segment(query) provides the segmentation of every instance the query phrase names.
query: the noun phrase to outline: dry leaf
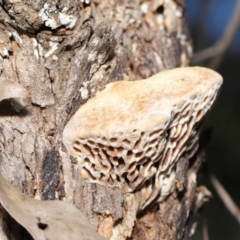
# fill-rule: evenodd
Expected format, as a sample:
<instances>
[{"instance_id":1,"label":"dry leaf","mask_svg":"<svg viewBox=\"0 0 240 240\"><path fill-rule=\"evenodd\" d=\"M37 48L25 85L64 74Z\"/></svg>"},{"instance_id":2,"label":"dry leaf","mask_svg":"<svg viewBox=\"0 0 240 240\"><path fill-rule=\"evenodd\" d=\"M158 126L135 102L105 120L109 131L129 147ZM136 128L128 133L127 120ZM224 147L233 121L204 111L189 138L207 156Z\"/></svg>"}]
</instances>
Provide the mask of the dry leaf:
<instances>
[{"instance_id":1,"label":"dry leaf","mask_svg":"<svg viewBox=\"0 0 240 240\"><path fill-rule=\"evenodd\" d=\"M25 98L29 97L29 94L27 90L22 86L19 83L7 80L4 80L0 81L0 102L5 99L14 98Z\"/></svg>"},{"instance_id":2,"label":"dry leaf","mask_svg":"<svg viewBox=\"0 0 240 240\"><path fill-rule=\"evenodd\" d=\"M0 202L7 212L30 233L33 238L37 240L54 240L58 239L79 240L102 240L106 239L95 232L94 228L90 224L85 216L76 208L68 203L56 200L52 201L41 201L33 199L23 194L3 178L0 173Z\"/></svg>"}]
</instances>

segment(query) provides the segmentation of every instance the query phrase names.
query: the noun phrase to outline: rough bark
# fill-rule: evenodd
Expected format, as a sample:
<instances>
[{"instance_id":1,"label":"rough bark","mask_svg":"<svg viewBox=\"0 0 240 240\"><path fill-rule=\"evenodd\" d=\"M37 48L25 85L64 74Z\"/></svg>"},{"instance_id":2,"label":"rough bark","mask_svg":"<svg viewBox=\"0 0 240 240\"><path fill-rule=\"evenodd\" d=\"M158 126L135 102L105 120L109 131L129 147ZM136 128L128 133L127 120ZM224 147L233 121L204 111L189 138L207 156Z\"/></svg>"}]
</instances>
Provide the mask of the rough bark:
<instances>
[{"instance_id":1,"label":"rough bark","mask_svg":"<svg viewBox=\"0 0 240 240\"><path fill-rule=\"evenodd\" d=\"M63 129L66 123L79 107L92 97L108 83L113 81L143 79L163 70L188 65L191 52L191 47L184 17L184 2L179 0L130 1L126 0L116 1L103 0L81 1L55 1L41 0L33 1L1 0L0 5L0 58L1 70L0 81L9 79L18 82L30 92L30 99L5 100L0 103L0 170L5 178L24 192L36 199L47 200L59 199L73 204L88 217L98 233L108 238L118 239L188 239L193 232L194 218L201 204L196 202L197 196L206 194L204 188L197 188L196 176L202 161L202 150L190 160L184 156L179 160L177 168L178 179L174 193L165 201L153 209L137 215L138 206L140 199L139 193L122 194L121 189L85 183L80 177L79 170L66 152L61 142ZM2 216L3 222L9 219Z\"/></svg>"}]
</instances>

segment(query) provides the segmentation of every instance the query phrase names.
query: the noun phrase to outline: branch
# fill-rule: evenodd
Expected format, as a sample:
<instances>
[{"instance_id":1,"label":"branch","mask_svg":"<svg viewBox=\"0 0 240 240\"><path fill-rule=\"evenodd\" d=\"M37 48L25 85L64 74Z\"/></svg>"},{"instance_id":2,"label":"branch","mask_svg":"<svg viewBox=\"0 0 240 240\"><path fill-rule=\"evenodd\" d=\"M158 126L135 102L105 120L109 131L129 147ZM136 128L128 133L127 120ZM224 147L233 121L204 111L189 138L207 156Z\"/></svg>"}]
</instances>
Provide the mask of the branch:
<instances>
[{"instance_id":1,"label":"branch","mask_svg":"<svg viewBox=\"0 0 240 240\"><path fill-rule=\"evenodd\" d=\"M208 67L215 69L219 66L222 60L224 54L227 50L232 42L235 36L237 31L240 24L240 0L237 0L234 13L233 13L232 17L225 30L220 40L213 46L206 49L195 54L193 59L193 63L196 63L204 60L209 58L213 58L210 62Z\"/></svg>"},{"instance_id":2,"label":"branch","mask_svg":"<svg viewBox=\"0 0 240 240\"><path fill-rule=\"evenodd\" d=\"M239 224L240 222L240 211L238 207L234 202L230 196L218 180L214 175L210 173L209 175L210 179L211 182L213 186L219 197L220 197L224 204L227 209L238 222Z\"/></svg>"},{"instance_id":3,"label":"branch","mask_svg":"<svg viewBox=\"0 0 240 240\"><path fill-rule=\"evenodd\" d=\"M209 240L209 236L208 232L207 221L208 220L204 219L203 226L203 240Z\"/></svg>"}]
</instances>

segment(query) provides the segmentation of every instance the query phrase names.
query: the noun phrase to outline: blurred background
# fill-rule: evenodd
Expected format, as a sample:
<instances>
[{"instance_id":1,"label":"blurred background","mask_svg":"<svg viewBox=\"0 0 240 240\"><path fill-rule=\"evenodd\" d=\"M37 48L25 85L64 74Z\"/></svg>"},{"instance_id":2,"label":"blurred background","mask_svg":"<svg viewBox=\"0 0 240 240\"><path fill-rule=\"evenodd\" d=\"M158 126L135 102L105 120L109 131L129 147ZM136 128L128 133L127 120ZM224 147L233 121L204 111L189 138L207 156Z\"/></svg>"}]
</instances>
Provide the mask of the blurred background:
<instances>
[{"instance_id":1,"label":"blurred background","mask_svg":"<svg viewBox=\"0 0 240 240\"><path fill-rule=\"evenodd\" d=\"M217 102L206 123L205 127L212 127L212 133L207 158L207 165L224 187L238 206L240 208L240 0L186 0L186 15L192 38L194 49L194 56L192 65L197 65L209 67L218 71L224 77L224 83ZM202 183L204 183L213 194L213 198L205 204L201 214L196 234L194 239L199 240L205 239L202 232L203 226L207 225L209 240L240 240L240 212L235 214L239 214L239 220L237 221L226 208L213 188L208 178L202 173L200 177Z\"/></svg>"}]
</instances>

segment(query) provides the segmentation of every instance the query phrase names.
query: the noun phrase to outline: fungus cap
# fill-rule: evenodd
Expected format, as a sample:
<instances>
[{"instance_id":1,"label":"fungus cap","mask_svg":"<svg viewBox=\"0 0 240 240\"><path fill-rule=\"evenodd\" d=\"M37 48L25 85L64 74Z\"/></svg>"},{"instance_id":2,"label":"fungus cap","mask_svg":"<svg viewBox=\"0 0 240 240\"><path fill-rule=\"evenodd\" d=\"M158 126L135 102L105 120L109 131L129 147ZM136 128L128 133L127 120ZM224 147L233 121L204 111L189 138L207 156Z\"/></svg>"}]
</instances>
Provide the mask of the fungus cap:
<instances>
[{"instance_id":1,"label":"fungus cap","mask_svg":"<svg viewBox=\"0 0 240 240\"><path fill-rule=\"evenodd\" d=\"M70 120L64 130L63 135L63 142L69 154L78 159L82 177L90 182L123 187L128 191L142 190L142 203L143 207L154 201L162 201L172 190L175 177L175 167L179 157L196 149L199 129L201 121L211 107L222 83L222 77L212 70L199 67L188 67L163 71L147 79L132 81L120 81L107 84L105 89L99 93L80 108Z\"/></svg>"}]
</instances>

